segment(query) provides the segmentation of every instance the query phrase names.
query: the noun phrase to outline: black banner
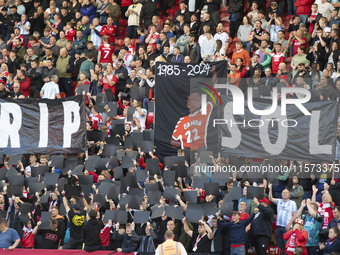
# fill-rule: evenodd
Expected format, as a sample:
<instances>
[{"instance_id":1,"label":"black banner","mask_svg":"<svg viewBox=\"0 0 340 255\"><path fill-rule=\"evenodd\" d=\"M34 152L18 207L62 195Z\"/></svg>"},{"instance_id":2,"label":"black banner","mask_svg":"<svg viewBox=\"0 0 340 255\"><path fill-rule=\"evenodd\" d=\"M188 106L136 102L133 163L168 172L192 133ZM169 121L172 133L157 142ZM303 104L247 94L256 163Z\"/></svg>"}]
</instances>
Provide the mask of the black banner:
<instances>
[{"instance_id":1,"label":"black banner","mask_svg":"<svg viewBox=\"0 0 340 255\"><path fill-rule=\"evenodd\" d=\"M250 111L248 105L250 101L244 100L244 114L240 115L234 115L233 110L235 99L230 96L221 96L223 107L219 107L210 118L213 128L207 132L215 132L219 134L220 142L219 151L229 156L236 156L252 158L272 159L298 160L315 162L334 161L336 141L336 134L338 114L338 101L330 101L308 102L302 105L311 115L306 115L294 104L287 104L286 109L286 115L282 115L282 106L279 104L273 114L267 115L257 115ZM253 100L252 104L254 109L261 110L269 109L272 105L272 100L262 100ZM214 146L214 142L210 145ZM243 106L236 106L239 108Z\"/></svg>"},{"instance_id":2,"label":"black banner","mask_svg":"<svg viewBox=\"0 0 340 255\"><path fill-rule=\"evenodd\" d=\"M227 77L227 61L220 61L222 62L206 63L202 63L197 65L185 64L162 63L160 62L156 63L156 76L155 97L157 98L155 104L155 144L157 153L161 159L166 156L174 155L177 153L178 147L176 148L171 145L171 138L176 125L180 118L189 114L189 110L187 104L188 98L190 91L190 78L214 78Z\"/></svg>"},{"instance_id":3,"label":"black banner","mask_svg":"<svg viewBox=\"0 0 340 255\"><path fill-rule=\"evenodd\" d=\"M86 150L86 127L85 100L83 96L77 96L64 99L53 100L43 99L0 99L0 153L9 154L45 154L78 153Z\"/></svg>"}]
</instances>

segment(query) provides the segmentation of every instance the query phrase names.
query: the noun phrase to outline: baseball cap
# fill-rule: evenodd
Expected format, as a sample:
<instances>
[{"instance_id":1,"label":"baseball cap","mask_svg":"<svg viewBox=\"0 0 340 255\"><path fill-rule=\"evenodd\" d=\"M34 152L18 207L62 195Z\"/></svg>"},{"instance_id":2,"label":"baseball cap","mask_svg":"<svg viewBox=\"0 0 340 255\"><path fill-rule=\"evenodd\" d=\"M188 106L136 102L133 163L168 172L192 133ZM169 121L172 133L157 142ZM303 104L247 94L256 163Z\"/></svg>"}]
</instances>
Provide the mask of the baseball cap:
<instances>
[{"instance_id":1,"label":"baseball cap","mask_svg":"<svg viewBox=\"0 0 340 255\"><path fill-rule=\"evenodd\" d=\"M304 221L300 218L301 219L296 219L294 222L294 224L298 224L303 225L304 223Z\"/></svg>"},{"instance_id":2,"label":"baseball cap","mask_svg":"<svg viewBox=\"0 0 340 255\"><path fill-rule=\"evenodd\" d=\"M268 206L269 204L269 200L265 197L261 200L257 200L262 203L262 202L267 204Z\"/></svg>"}]
</instances>

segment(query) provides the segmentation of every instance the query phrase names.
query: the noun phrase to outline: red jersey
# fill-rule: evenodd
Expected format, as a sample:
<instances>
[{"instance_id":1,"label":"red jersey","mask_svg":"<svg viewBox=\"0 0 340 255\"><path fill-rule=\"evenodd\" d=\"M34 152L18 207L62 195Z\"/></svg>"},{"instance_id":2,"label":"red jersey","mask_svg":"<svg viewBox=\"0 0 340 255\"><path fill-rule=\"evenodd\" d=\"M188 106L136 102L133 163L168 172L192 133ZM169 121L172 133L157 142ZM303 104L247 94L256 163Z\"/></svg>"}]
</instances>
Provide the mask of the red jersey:
<instances>
[{"instance_id":1,"label":"red jersey","mask_svg":"<svg viewBox=\"0 0 340 255\"><path fill-rule=\"evenodd\" d=\"M173 132L172 137L175 140L180 140L181 144L181 148L190 148L190 138L191 134L190 129L190 117L188 116L183 116L185 117L181 117L177 123Z\"/></svg>"},{"instance_id":2,"label":"red jersey","mask_svg":"<svg viewBox=\"0 0 340 255\"><path fill-rule=\"evenodd\" d=\"M323 229L327 228L330 221L331 220L334 218L331 205L332 204L328 203L322 204L324 203L319 203L318 212L319 213L322 215L323 219L322 229Z\"/></svg>"},{"instance_id":3,"label":"red jersey","mask_svg":"<svg viewBox=\"0 0 340 255\"><path fill-rule=\"evenodd\" d=\"M107 82L105 77L102 78L103 89L102 92L105 93L105 89L111 89L114 96L115 94L115 88L117 81L118 81L116 76L112 74L113 75L108 75L107 78L114 82L114 85L111 87Z\"/></svg>"},{"instance_id":4,"label":"red jersey","mask_svg":"<svg viewBox=\"0 0 340 255\"><path fill-rule=\"evenodd\" d=\"M24 248L34 248L34 240L33 229L30 229L25 226L24 225L23 231L24 231L21 242L21 246Z\"/></svg>"},{"instance_id":5,"label":"red jersey","mask_svg":"<svg viewBox=\"0 0 340 255\"><path fill-rule=\"evenodd\" d=\"M100 63L111 63L112 61L112 54L114 53L114 49L112 45L108 44L103 44L99 46L98 51L98 52L102 52L101 53Z\"/></svg>"},{"instance_id":6,"label":"red jersey","mask_svg":"<svg viewBox=\"0 0 340 255\"><path fill-rule=\"evenodd\" d=\"M102 230L101 230L100 234L101 242L102 246L107 247L109 244L110 233L111 229L109 225L110 224L106 224Z\"/></svg>"},{"instance_id":7,"label":"red jersey","mask_svg":"<svg viewBox=\"0 0 340 255\"><path fill-rule=\"evenodd\" d=\"M114 44L115 42L115 34L117 29L115 25L106 25L102 26L100 33L101 36L106 35L110 36L109 37L109 43L110 43Z\"/></svg>"},{"instance_id":8,"label":"red jersey","mask_svg":"<svg viewBox=\"0 0 340 255\"><path fill-rule=\"evenodd\" d=\"M76 34L76 30L74 29L68 29L70 30L66 30L65 33L65 38L70 41L73 42L74 39Z\"/></svg>"},{"instance_id":9,"label":"red jersey","mask_svg":"<svg viewBox=\"0 0 340 255\"><path fill-rule=\"evenodd\" d=\"M240 215L240 221L243 221L250 217L249 214L245 213L247 212L242 212Z\"/></svg>"},{"instance_id":10,"label":"red jersey","mask_svg":"<svg viewBox=\"0 0 340 255\"><path fill-rule=\"evenodd\" d=\"M284 52L281 52L277 53L271 52L271 54L270 54L272 58L272 72L275 74L277 74L279 69L279 65L280 63L284 63L285 61L285 56Z\"/></svg>"},{"instance_id":11,"label":"red jersey","mask_svg":"<svg viewBox=\"0 0 340 255\"><path fill-rule=\"evenodd\" d=\"M152 35L150 39L150 41L154 41L156 43L149 43L149 45L152 45L154 50L155 51L157 47L156 41L157 41L160 35L161 34L156 33Z\"/></svg>"},{"instance_id":12,"label":"red jersey","mask_svg":"<svg viewBox=\"0 0 340 255\"><path fill-rule=\"evenodd\" d=\"M206 130L210 114L212 110L212 104L209 102L207 105L207 115L202 115L200 111L190 115L180 118L175 127L172 137L175 140L181 140L181 148L189 148L189 147L193 150L197 150L202 147L206 147Z\"/></svg>"},{"instance_id":13,"label":"red jersey","mask_svg":"<svg viewBox=\"0 0 340 255\"><path fill-rule=\"evenodd\" d=\"M129 53L133 55L135 55L136 51L135 47L131 45L127 48L129 48Z\"/></svg>"},{"instance_id":14,"label":"red jersey","mask_svg":"<svg viewBox=\"0 0 340 255\"><path fill-rule=\"evenodd\" d=\"M16 47L15 39L18 38L20 38L22 43L21 42L21 46L25 46L25 38L21 35L14 37L12 41L12 49Z\"/></svg>"},{"instance_id":15,"label":"red jersey","mask_svg":"<svg viewBox=\"0 0 340 255\"><path fill-rule=\"evenodd\" d=\"M310 22L310 24L308 28L308 31L311 35L313 33L314 27L314 23L312 22ZM311 14L310 16L313 20L314 21L317 15L313 15Z\"/></svg>"},{"instance_id":16,"label":"red jersey","mask_svg":"<svg viewBox=\"0 0 340 255\"><path fill-rule=\"evenodd\" d=\"M92 121L93 126L93 130L98 130L98 123L104 122L103 121L103 119L101 115L99 114L96 115L91 117L90 116L90 121Z\"/></svg>"},{"instance_id":17,"label":"red jersey","mask_svg":"<svg viewBox=\"0 0 340 255\"><path fill-rule=\"evenodd\" d=\"M294 57L297 53L297 50L299 46L302 46L307 47L307 40L304 36L301 40L305 41L305 44L301 44L296 38L294 40L293 38L292 44L293 42L293 55Z\"/></svg>"},{"instance_id":18,"label":"red jersey","mask_svg":"<svg viewBox=\"0 0 340 255\"><path fill-rule=\"evenodd\" d=\"M78 87L84 85L90 85L90 81L88 80L87 80L83 82L80 81L78 82L76 87L75 89L76 91Z\"/></svg>"}]
</instances>

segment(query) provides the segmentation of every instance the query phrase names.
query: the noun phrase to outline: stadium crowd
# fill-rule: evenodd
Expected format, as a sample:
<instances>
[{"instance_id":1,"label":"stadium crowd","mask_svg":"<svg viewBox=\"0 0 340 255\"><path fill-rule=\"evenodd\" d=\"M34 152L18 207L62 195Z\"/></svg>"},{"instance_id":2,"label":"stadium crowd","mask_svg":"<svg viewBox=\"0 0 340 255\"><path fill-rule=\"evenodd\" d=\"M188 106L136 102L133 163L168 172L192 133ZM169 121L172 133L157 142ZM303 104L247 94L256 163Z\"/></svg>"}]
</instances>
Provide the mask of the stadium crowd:
<instances>
[{"instance_id":1,"label":"stadium crowd","mask_svg":"<svg viewBox=\"0 0 340 255\"><path fill-rule=\"evenodd\" d=\"M328 174L316 172L304 177L290 170L297 165L303 166L309 163L281 160L269 163L280 165L284 169L276 180L269 180L266 176L218 175L194 172L193 167L201 161L191 162L185 150L178 148L178 156L160 162L154 150L131 142L133 131L143 131L144 140L152 141L154 92L155 88L155 62L197 64L201 62L228 61L228 82L246 91L247 87L276 87L289 86L305 88L312 92L312 101L338 100L340 96L340 33L339 0L311 0L244 1L198 0L164 1L140 0L27 0L0 0L0 98L40 98L53 99L85 94L87 110L88 151L77 155L64 155L57 165L51 155L22 155L18 158L5 156L0 171L1 182L0 189L0 248L49 249L83 249L87 251L104 250L128 253L136 251L163 254L205 253L214 255L265 254L269 252L279 254L340 254L340 178L331 164L325 163L322 167L329 170ZM236 165L267 164L268 160L212 157L209 164ZM117 114L110 115L111 107L96 104L101 93L110 94L117 103ZM123 119L123 133L112 129L111 121ZM209 179L219 181L218 190L204 189ZM260 189L260 193L248 195L253 186ZM151 173L147 162L156 162ZM145 219L139 212L152 212ZM135 109L129 118L128 110L132 105ZM52 176L59 175L53 184L49 181ZM177 175L168 175L170 169ZM117 149L110 154L112 147Z\"/></svg>"}]
</instances>

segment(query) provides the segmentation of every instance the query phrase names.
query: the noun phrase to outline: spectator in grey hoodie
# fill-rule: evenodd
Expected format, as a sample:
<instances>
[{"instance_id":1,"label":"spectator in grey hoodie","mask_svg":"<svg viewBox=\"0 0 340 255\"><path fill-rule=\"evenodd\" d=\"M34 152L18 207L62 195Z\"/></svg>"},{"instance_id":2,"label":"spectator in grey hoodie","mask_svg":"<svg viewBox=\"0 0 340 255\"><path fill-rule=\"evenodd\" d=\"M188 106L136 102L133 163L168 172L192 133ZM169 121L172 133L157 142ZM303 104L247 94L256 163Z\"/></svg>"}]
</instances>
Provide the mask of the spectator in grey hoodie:
<instances>
[{"instance_id":1,"label":"spectator in grey hoodie","mask_svg":"<svg viewBox=\"0 0 340 255\"><path fill-rule=\"evenodd\" d=\"M243 19L242 23L239 27L237 34L238 39L241 41L248 52L249 53L250 53L251 47L250 40L252 39L249 37L253 29L253 27L250 19L248 16L244 16Z\"/></svg>"}]
</instances>

